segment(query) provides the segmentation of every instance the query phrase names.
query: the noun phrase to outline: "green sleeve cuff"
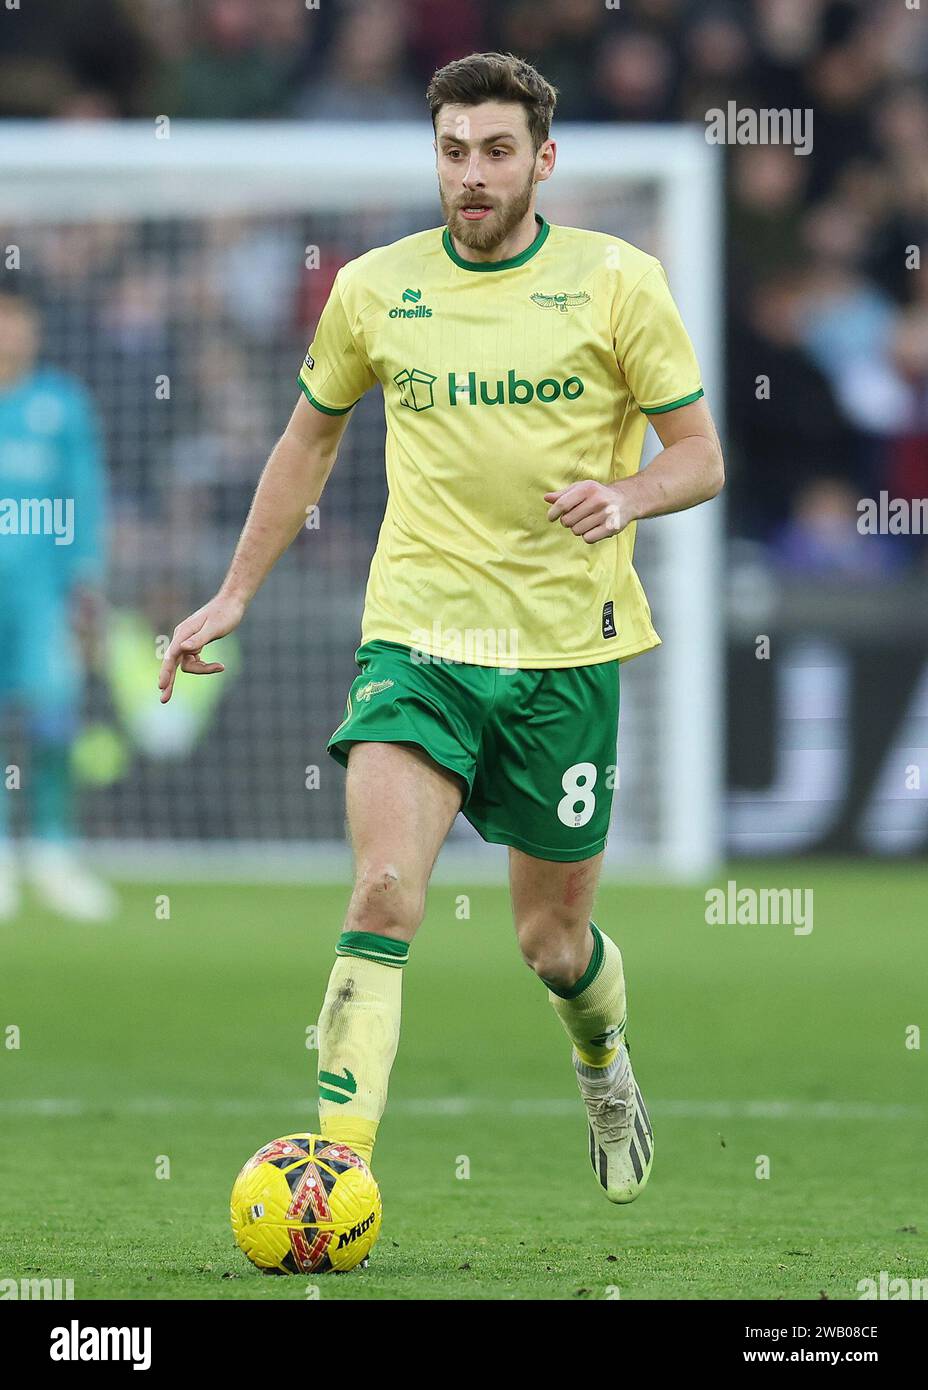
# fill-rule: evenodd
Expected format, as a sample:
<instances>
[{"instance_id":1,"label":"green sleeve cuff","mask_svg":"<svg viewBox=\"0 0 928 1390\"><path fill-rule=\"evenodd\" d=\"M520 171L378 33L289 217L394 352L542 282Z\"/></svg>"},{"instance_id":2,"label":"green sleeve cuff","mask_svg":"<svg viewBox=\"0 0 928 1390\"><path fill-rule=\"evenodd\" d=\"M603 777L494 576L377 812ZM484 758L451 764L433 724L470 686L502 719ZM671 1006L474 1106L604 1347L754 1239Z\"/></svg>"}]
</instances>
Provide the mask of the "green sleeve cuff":
<instances>
[{"instance_id":1,"label":"green sleeve cuff","mask_svg":"<svg viewBox=\"0 0 928 1390\"><path fill-rule=\"evenodd\" d=\"M703 388L699 388L696 392L673 401L667 404L655 407L639 407L645 415L650 415L663 414L686 405L694 402L704 396L704 392Z\"/></svg>"},{"instance_id":2,"label":"green sleeve cuff","mask_svg":"<svg viewBox=\"0 0 928 1390\"><path fill-rule=\"evenodd\" d=\"M357 401L346 407L342 408L336 408L325 405L315 398L306 384L300 375L298 379L299 384L305 396L316 409L323 413L333 416L338 416L346 414L357 404Z\"/></svg>"}]
</instances>

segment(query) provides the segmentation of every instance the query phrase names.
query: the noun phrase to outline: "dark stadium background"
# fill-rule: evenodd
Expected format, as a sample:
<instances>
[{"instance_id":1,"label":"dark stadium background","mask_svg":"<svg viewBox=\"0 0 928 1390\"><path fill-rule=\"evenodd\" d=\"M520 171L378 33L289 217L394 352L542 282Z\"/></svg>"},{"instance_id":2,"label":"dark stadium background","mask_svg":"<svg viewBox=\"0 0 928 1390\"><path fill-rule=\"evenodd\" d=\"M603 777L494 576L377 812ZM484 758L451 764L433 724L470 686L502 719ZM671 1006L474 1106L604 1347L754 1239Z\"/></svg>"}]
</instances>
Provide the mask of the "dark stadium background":
<instances>
[{"instance_id":1,"label":"dark stadium background","mask_svg":"<svg viewBox=\"0 0 928 1390\"><path fill-rule=\"evenodd\" d=\"M559 88L557 121L701 122L712 107L813 108L815 149L808 158L776 145L725 148L728 528L725 604L729 622L728 779L737 799L778 796L778 768L788 747L789 712L781 678L789 662L802 663L808 638L834 683L852 688L844 711L825 709L848 753L831 814L792 849L923 853L928 845L928 815L917 807L888 839L865 829L884 803L879 770L923 736L928 542L924 536L861 538L856 527L858 499L928 495L928 280L907 262L907 248L924 247L928 222L928 49L925 26L900 0L698 0L623 0L620 17L595 0L485 0L325 3L308 11L298 0L84 0L45 0L5 15L0 30L0 118L49 117L116 121L167 112L189 118L424 119L424 87L436 66L466 51L512 48L538 65ZM290 316L280 321L262 395L209 486L174 472L175 514L191 499L231 521L246 507L255 470L289 405L294 351L322 306L337 265L366 248L364 223L346 236L344 219L323 246L323 271L291 286ZM217 362L192 362L172 320L169 296L141 316L146 339L124 351L133 300L152 295L144 275L150 248L136 242L122 249L121 286L109 285L97 259L101 293L129 299L127 330L116 302L89 380L106 419L116 390L133 390L132 376L176 366L195 403L214 387ZM138 422L136 457L122 448L109 467L116 497L123 478L164 498L163 471L143 412ZM82 275L80 254L69 272L47 263L33 268L38 295L76 338L93 329L75 304L69 321L66 274ZM219 320L226 398L248 399L248 326ZM342 530L329 561L370 552L373 522L348 538ZM147 595L162 625L198 594ZM757 633L767 633L783 662L753 660ZM759 850L734 817L729 848ZM340 664L327 696L337 710L346 672ZM328 500L336 509L349 503L336 477ZM760 376L770 378L769 398L756 398ZM174 426L183 432L183 400L174 405ZM230 538L213 535L217 554Z\"/></svg>"}]
</instances>

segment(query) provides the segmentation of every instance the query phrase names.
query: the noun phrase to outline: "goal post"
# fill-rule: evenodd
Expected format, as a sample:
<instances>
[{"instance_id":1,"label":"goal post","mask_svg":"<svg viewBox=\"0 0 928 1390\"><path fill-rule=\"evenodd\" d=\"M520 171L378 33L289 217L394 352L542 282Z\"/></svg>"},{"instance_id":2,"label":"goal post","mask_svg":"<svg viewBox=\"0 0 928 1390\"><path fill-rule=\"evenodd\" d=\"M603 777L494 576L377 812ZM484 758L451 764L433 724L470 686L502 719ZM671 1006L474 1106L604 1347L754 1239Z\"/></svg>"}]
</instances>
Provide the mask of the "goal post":
<instances>
[{"instance_id":1,"label":"goal post","mask_svg":"<svg viewBox=\"0 0 928 1390\"><path fill-rule=\"evenodd\" d=\"M302 533L256 599L238 635L239 658L221 694L192 697L182 681L171 707L157 706L155 641L216 590L261 467L296 401L299 361L337 265L369 249L441 222L429 123L167 122L6 122L0 156L5 277L20 268L40 290L45 361L75 375L92 390L106 442L112 527L109 594L126 652L141 663L146 631L151 637L151 697L116 689L104 670L86 691L85 718L109 723L126 746L122 775L89 783L82 797L82 835L104 869L130 875L160 864L204 877L337 877L346 873L341 773L323 751L352 677L364 584L385 501L383 400L377 388L356 408L323 500L319 530ZM720 862L723 759L722 504L640 523L635 558L664 646L623 665L616 804L607 858L607 875L699 879ZM538 208L550 221L610 232L660 256L696 348L709 403L721 425L721 162L698 126L564 125L552 131L559 151L554 176L538 191ZM440 859L439 876L498 877L506 864L500 847L484 847L461 816Z\"/></svg>"}]
</instances>

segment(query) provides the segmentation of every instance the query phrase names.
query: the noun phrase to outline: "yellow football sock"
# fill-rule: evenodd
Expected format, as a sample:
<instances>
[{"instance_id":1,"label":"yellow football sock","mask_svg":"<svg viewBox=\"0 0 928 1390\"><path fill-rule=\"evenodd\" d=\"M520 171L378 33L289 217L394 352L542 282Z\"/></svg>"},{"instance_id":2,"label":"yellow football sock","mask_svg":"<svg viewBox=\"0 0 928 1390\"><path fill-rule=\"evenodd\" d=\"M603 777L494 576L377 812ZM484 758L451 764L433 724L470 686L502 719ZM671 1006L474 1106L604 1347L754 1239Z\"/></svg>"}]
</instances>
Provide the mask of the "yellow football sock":
<instances>
[{"instance_id":1,"label":"yellow football sock","mask_svg":"<svg viewBox=\"0 0 928 1390\"><path fill-rule=\"evenodd\" d=\"M319 1022L319 1058L318 1067L320 1131L324 1137L345 1142L370 1163L377 1130L386 1102L389 1077L399 1042L403 968L408 958L408 944L373 933L343 932L336 947L337 958L331 973Z\"/></svg>"},{"instance_id":2,"label":"yellow football sock","mask_svg":"<svg viewBox=\"0 0 928 1390\"><path fill-rule=\"evenodd\" d=\"M626 995L622 957L619 948L591 922L590 927L593 939L593 948L588 966L579 980L565 991L548 983L549 1000L558 1015L582 1062L590 1066L607 1067L614 1058L626 1024Z\"/></svg>"}]
</instances>

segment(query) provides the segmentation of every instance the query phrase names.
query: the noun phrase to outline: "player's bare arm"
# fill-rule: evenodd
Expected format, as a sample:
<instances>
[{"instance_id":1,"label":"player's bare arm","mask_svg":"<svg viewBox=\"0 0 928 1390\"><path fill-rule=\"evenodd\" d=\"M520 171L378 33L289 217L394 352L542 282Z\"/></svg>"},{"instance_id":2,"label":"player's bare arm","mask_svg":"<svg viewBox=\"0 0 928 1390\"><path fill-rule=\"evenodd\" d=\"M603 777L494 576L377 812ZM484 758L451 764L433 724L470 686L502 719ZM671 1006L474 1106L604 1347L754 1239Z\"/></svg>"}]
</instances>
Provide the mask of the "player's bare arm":
<instances>
[{"instance_id":1,"label":"player's bare arm","mask_svg":"<svg viewBox=\"0 0 928 1390\"><path fill-rule=\"evenodd\" d=\"M725 473L720 442L711 414L703 399L650 419L664 448L647 467L633 476L606 485L590 480L578 482L563 490L544 493L544 500L550 503L548 521L559 521L590 545L620 533L630 522L685 510L715 497L724 485Z\"/></svg>"},{"instance_id":2,"label":"player's bare arm","mask_svg":"<svg viewBox=\"0 0 928 1390\"><path fill-rule=\"evenodd\" d=\"M320 413L301 395L285 430L267 461L226 577L215 597L176 627L158 676L162 704L170 700L178 668L188 674L207 675L223 671L223 663L203 661L201 651L211 642L228 634L238 626L250 601L305 522L308 508L317 504L334 463L349 416Z\"/></svg>"}]
</instances>

